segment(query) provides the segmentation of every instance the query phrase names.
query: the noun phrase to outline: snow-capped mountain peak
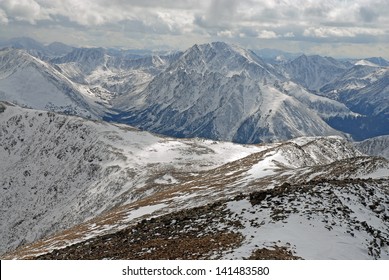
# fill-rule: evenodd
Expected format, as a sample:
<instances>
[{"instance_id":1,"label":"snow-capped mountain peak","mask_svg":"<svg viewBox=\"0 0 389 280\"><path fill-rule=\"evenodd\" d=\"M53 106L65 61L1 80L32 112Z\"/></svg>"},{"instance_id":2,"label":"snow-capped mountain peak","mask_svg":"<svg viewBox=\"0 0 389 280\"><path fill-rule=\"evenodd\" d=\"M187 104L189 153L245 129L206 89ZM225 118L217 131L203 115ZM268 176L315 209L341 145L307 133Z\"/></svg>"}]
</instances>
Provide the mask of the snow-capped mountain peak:
<instances>
[{"instance_id":1,"label":"snow-capped mountain peak","mask_svg":"<svg viewBox=\"0 0 389 280\"><path fill-rule=\"evenodd\" d=\"M252 52L224 43L217 42L203 45L196 45L186 51L174 62L151 81L144 90L122 101L121 109L129 112L116 117L114 114L111 119L123 122L159 133L182 137L193 137L197 136L219 140L235 141L241 143L253 143L283 140L305 135L313 136L318 135L342 135L337 131L325 124L324 117L343 115L341 116L353 115L352 112L337 102L325 98L315 97L297 84L287 87L284 78Z\"/></svg>"},{"instance_id":2,"label":"snow-capped mountain peak","mask_svg":"<svg viewBox=\"0 0 389 280\"><path fill-rule=\"evenodd\" d=\"M270 73L270 68L256 55L252 52L244 49L235 45L231 45L223 42L214 42L212 43L199 45L195 45L186 51L175 65L173 63L172 67L178 67L182 69L187 69L187 71L196 71L203 74L207 71L213 72L217 72L230 77L236 74L238 75L244 72L253 77L261 72L262 76L266 71L269 76L276 75L276 73Z\"/></svg>"},{"instance_id":3,"label":"snow-capped mountain peak","mask_svg":"<svg viewBox=\"0 0 389 280\"><path fill-rule=\"evenodd\" d=\"M374 63L364 59L363 59L361 60L360 60L356 62L355 61L355 65L361 65L373 67L380 67L380 66Z\"/></svg>"},{"instance_id":4,"label":"snow-capped mountain peak","mask_svg":"<svg viewBox=\"0 0 389 280\"><path fill-rule=\"evenodd\" d=\"M305 55L302 55L287 63L281 67L281 71L289 78L298 83L310 90L318 90L323 86L336 78L346 71L350 67L347 63L343 63L334 59L330 57L324 57L317 55L313 55L309 56Z\"/></svg>"}]
</instances>

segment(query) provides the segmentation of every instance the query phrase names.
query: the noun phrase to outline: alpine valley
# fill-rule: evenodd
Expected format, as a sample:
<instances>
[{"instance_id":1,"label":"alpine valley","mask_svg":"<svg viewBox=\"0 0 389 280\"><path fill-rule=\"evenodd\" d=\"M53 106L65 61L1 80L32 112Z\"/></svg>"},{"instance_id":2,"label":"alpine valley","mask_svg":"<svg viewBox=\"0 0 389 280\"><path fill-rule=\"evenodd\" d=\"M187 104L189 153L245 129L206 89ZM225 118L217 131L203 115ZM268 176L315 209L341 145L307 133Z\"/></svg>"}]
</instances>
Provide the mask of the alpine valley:
<instances>
[{"instance_id":1,"label":"alpine valley","mask_svg":"<svg viewBox=\"0 0 389 280\"><path fill-rule=\"evenodd\" d=\"M389 62L382 58L337 59L315 55L291 54L273 50L249 50L222 42L195 45L183 52L164 52L95 48L76 48L60 43L45 45L28 38L18 38L0 43L0 259L389 259Z\"/></svg>"}]
</instances>

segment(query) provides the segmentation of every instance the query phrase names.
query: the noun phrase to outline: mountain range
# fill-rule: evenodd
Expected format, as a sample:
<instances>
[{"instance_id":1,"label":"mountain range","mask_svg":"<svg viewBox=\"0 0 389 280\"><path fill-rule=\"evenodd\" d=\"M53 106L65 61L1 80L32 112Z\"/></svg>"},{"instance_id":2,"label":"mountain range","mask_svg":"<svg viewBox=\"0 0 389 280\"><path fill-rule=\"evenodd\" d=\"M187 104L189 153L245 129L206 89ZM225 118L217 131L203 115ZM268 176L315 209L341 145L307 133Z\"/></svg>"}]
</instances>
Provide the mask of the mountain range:
<instances>
[{"instance_id":1,"label":"mountain range","mask_svg":"<svg viewBox=\"0 0 389 280\"><path fill-rule=\"evenodd\" d=\"M24 50L36 57L43 59L48 59L57 57L65 55L70 52L75 48L60 42L54 42L50 44L46 45L39 42L31 38L27 37L20 37L18 38L14 38L7 40L0 40L0 48L7 48L5 47Z\"/></svg>"},{"instance_id":2,"label":"mountain range","mask_svg":"<svg viewBox=\"0 0 389 280\"><path fill-rule=\"evenodd\" d=\"M0 161L0 259L346 259L389 259L389 140L389 71L388 62L382 58L337 59L315 55L293 54L270 49L253 51L222 42L195 45L186 50L167 53L97 48L78 48L59 43L44 45L27 37L0 42L0 59L0 157L5 160Z\"/></svg>"},{"instance_id":3,"label":"mountain range","mask_svg":"<svg viewBox=\"0 0 389 280\"><path fill-rule=\"evenodd\" d=\"M258 143L285 140L303 136L342 135L348 139L362 140L376 136L388 134L387 89L388 69L383 58L344 61L326 57L302 55L280 63L272 63L263 60L254 52L220 42L196 45L185 51L162 55L142 55L102 48L74 48L64 55L44 60L35 57L25 50L3 49L0 58L2 62L0 85L1 99L23 106L124 123L154 132L176 137L198 137L242 143ZM48 92L53 92L48 98Z\"/></svg>"}]
</instances>

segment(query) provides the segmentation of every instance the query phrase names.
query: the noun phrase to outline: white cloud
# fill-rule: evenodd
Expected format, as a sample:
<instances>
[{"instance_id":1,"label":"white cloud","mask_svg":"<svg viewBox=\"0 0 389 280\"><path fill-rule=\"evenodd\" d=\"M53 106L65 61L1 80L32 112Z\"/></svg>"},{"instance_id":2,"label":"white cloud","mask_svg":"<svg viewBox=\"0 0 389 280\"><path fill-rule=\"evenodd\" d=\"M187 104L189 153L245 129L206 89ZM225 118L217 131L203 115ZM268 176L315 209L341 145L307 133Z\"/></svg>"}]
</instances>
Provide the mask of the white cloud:
<instances>
[{"instance_id":1,"label":"white cloud","mask_svg":"<svg viewBox=\"0 0 389 280\"><path fill-rule=\"evenodd\" d=\"M338 37L355 37L359 35L366 35L375 36L384 35L385 31L377 29L368 28L350 27L346 28L334 27L311 27L306 29L305 28L303 35L309 37L321 38Z\"/></svg>"},{"instance_id":2,"label":"white cloud","mask_svg":"<svg viewBox=\"0 0 389 280\"><path fill-rule=\"evenodd\" d=\"M0 9L0 25L4 25L8 24L9 21L6 14L4 10Z\"/></svg>"},{"instance_id":3,"label":"white cloud","mask_svg":"<svg viewBox=\"0 0 389 280\"><path fill-rule=\"evenodd\" d=\"M274 31L264 30L260 32L259 33L257 37L261 39L273 39L278 37L278 36Z\"/></svg>"},{"instance_id":4,"label":"white cloud","mask_svg":"<svg viewBox=\"0 0 389 280\"><path fill-rule=\"evenodd\" d=\"M36 1L32 0L4 0L0 3L3 9L8 15L16 20L21 21L26 21L34 25L38 20L49 19L50 17L42 10L40 6Z\"/></svg>"},{"instance_id":5,"label":"white cloud","mask_svg":"<svg viewBox=\"0 0 389 280\"><path fill-rule=\"evenodd\" d=\"M296 35L292 32L288 32L284 34L283 37L288 38L294 38L295 36Z\"/></svg>"},{"instance_id":6,"label":"white cloud","mask_svg":"<svg viewBox=\"0 0 389 280\"><path fill-rule=\"evenodd\" d=\"M147 47L151 42L155 45L169 45L173 47L181 47L209 40L226 40L247 46L258 44L258 38L272 40L263 40L274 44L278 42L282 47L287 39L289 46L293 41L301 45L320 42L357 42L362 43L373 36L377 37L380 42L389 42L389 9L388 0L329 0L325 1L309 0L200 0L194 1L188 0L50 0L0 0L0 24L7 24L12 27L21 26L29 27L37 37L47 36L39 33L49 28L53 32L66 28L71 32L79 34L102 45L132 42L135 37L137 44L143 44ZM20 30L15 28L9 30Z\"/></svg>"},{"instance_id":7,"label":"white cloud","mask_svg":"<svg viewBox=\"0 0 389 280\"><path fill-rule=\"evenodd\" d=\"M233 38L235 35L232 31L228 30L224 30L219 32L218 31L217 36L222 37Z\"/></svg>"},{"instance_id":8,"label":"white cloud","mask_svg":"<svg viewBox=\"0 0 389 280\"><path fill-rule=\"evenodd\" d=\"M346 29L341 29L334 27L329 28L327 27L310 27L306 29L305 28L303 35L307 37L323 38L327 38L331 36L334 37L354 37L355 35L356 34Z\"/></svg>"}]
</instances>

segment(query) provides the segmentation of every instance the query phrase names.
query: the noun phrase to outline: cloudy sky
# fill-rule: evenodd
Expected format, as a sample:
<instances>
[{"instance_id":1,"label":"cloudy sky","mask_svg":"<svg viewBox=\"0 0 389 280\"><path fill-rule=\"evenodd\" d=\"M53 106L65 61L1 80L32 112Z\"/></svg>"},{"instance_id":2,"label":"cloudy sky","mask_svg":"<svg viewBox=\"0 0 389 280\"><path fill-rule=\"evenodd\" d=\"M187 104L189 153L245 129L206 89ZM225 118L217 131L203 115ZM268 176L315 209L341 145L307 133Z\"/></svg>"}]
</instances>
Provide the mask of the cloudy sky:
<instances>
[{"instance_id":1,"label":"cloudy sky","mask_svg":"<svg viewBox=\"0 0 389 280\"><path fill-rule=\"evenodd\" d=\"M37 0L0 0L0 39L8 39L13 37L28 36L45 43L58 41L77 46L92 46L158 49L185 49L196 43L202 43L214 41L224 41L234 43L251 49L274 48L295 52L315 53L340 57L351 57L382 56L389 59L389 0L223 0Z\"/></svg>"}]
</instances>

